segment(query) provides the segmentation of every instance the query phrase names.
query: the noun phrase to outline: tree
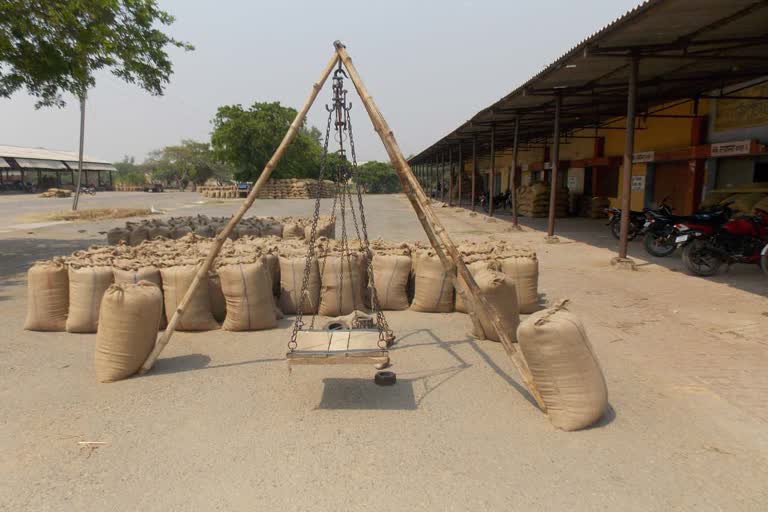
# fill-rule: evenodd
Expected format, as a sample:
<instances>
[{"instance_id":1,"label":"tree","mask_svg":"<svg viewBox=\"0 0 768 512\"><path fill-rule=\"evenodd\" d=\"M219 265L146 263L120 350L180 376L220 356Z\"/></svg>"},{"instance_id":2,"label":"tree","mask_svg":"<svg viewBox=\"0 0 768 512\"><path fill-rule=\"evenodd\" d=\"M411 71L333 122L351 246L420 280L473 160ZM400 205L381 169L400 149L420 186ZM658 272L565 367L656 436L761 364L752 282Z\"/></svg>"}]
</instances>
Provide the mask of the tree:
<instances>
[{"instance_id":1,"label":"tree","mask_svg":"<svg viewBox=\"0 0 768 512\"><path fill-rule=\"evenodd\" d=\"M158 8L156 0L14 0L0 2L0 96L6 97L23 88L38 99L37 106L64 106L63 93L70 93L82 99L89 88L95 85L94 72L105 68L128 83L135 83L153 95L161 95L172 73L172 64L166 52L167 47L176 47L191 51L192 46L167 35L161 29L174 23L174 17Z\"/></svg>"},{"instance_id":2,"label":"tree","mask_svg":"<svg viewBox=\"0 0 768 512\"><path fill-rule=\"evenodd\" d=\"M190 140L184 140L178 145L165 147L150 153L144 167L151 170L153 179L175 184L179 188L184 189L189 183L202 184L210 178L217 178L220 182L230 180L233 172L230 167L216 160L209 144Z\"/></svg>"},{"instance_id":3,"label":"tree","mask_svg":"<svg viewBox=\"0 0 768 512\"><path fill-rule=\"evenodd\" d=\"M278 102L266 103L256 102L246 110L241 105L221 106L212 122L214 128L211 139L211 143L216 156L220 161L229 163L234 169L236 179L243 181L255 181L276 149L297 113L295 109L283 106ZM320 158L322 153L322 147L319 139L322 135L318 129L302 126L271 176L275 178L289 178L316 177Z\"/></svg>"},{"instance_id":4,"label":"tree","mask_svg":"<svg viewBox=\"0 0 768 512\"><path fill-rule=\"evenodd\" d=\"M144 184L146 180L143 166L136 164L133 156L126 155L121 162L117 162L113 164L117 170L117 174L115 177L116 182L132 185L139 185Z\"/></svg>"},{"instance_id":5,"label":"tree","mask_svg":"<svg viewBox=\"0 0 768 512\"><path fill-rule=\"evenodd\" d=\"M374 161L369 161L359 166L359 178L368 193L395 193L401 191L401 185L398 177L393 167L389 163Z\"/></svg>"}]
</instances>

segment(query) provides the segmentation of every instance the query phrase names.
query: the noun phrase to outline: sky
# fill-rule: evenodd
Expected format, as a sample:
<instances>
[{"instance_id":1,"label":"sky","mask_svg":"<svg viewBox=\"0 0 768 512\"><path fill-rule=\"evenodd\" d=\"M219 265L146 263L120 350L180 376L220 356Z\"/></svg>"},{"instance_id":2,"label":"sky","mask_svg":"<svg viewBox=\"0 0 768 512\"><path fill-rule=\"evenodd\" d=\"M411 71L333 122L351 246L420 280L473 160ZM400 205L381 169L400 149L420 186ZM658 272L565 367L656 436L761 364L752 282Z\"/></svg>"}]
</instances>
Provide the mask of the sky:
<instances>
[{"instance_id":1,"label":"sky","mask_svg":"<svg viewBox=\"0 0 768 512\"><path fill-rule=\"evenodd\" d=\"M299 109L332 53L334 39L344 42L360 74L396 136L405 156L417 153L533 76L576 44L638 4L640 0L536 0L438 0L336 1L159 0L159 5L177 18L168 31L175 37L194 44L195 52L170 51L175 71L163 96L155 97L105 72L98 74L96 87L90 91L87 105L85 153L115 162L130 154L140 163L149 151L187 139L208 141L217 107L237 103L247 106L256 101L275 101ZM70 97L65 108L34 109L34 100L22 91L9 99L0 97L0 145L16 145L75 151L78 143L79 103ZM351 93L358 161L386 160L386 154L357 97ZM311 125L325 128L325 105L330 97L330 80L307 117Z\"/></svg>"}]
</instances>

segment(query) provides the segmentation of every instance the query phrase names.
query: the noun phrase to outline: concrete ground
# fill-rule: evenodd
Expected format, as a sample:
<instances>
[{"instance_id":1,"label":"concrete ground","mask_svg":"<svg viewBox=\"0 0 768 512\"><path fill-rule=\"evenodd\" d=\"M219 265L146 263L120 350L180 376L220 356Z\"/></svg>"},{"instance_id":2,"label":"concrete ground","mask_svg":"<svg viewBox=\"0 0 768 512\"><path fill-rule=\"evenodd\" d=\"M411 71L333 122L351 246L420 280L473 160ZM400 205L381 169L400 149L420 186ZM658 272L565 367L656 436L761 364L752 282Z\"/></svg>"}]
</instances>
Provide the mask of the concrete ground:
<instances>
[{"instance_id":1,"label":"concrete ground","mask_svg":"<svg viewBox=\"0 0 768 512\"><path fill-rule=\"evenodd\" d=\"M608 264L616 245L600 221L560 219L561 244L544 244L541 219L524 220L524 232L509 232L509 224L452 208L440 208L438 213L455 239L507 239L535 248L541 261L540 290L545 301L568 297L586 325L608 381L611 409L591 430L568 433L555 430L531 402L500 345L467 337L468 320L463 314L386 313L400 341L391 354L399 383L391 388L375 387L369 367L297 367L289 375L284 359L291 319L284 320L278 330L244 333L177 333L151 374L111 384L96 384L92 366L94 335L23 332L26 296L24 271L33 260L70 252L103 239L101 232L124 221L28 226L22 217L33 211L68 207L68 200L0 198L0 333L0 511L376 510L661 510L766 510L768 506L768 279L756 268L743 266L712 279L695 278L682 272L678 256L651 262L636 241L630 251L639 264L637 271L617 270ZM84 207L117 206L172 208L168 215L232 213L239 201L199 204L196 193L102 193L84 198ZM393 240L423 238L417 221L401 196L372 196L367 199L370 234ZM252 214L305 215L312 211L309 200L256 201ZM80 448L78 441L104 441L98 448Z\"/></svg>"}]
</instances>

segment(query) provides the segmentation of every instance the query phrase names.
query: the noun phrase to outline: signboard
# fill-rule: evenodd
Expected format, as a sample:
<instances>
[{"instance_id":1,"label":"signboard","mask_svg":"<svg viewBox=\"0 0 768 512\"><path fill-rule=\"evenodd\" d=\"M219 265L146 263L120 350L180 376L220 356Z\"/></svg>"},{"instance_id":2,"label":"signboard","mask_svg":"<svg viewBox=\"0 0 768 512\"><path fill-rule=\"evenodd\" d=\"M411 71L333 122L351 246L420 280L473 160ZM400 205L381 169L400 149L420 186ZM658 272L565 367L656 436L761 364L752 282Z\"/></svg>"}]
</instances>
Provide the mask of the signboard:
<instances>
[{"instance_id":1,"label":"signboard","mask_svg":"<svg viewBox=\"0 0 768 512\"><path fill-rule=\"evenodd\" d=\"M716 101L716 114L714 124L714 131L720 131L759 126L768 124L768 101L757 101L748 99L745 97L761 97L768 96L768 84L761 84L738 92L737 95L743 98L739 99L722 99Z\"/></svg>"},{"instance_id":2,"label":"signboard","mask_svg":"<svg viewBox=\"0 0 768 512\"><path fill-rule=\"evenodd\" d=\"M552 162L545 162L543 166L543 169L547 170L551 170L552 168Z\"/></svg>"},{"instance_id":3,"label":"signboard","mask_svg":"<svg viewBox=\"0 0 768 512\"><path fill-rule=\"evenodd\" d=\"M529 170L529 166L528 163L523 163L521 166L521 170L523 171L527 171Z\"/></svg>"},{"instance_id":4,"label":"signboard","mask_svg":"<svg viewBox=\"0 0 768 512\"><path fill-rule=\"evenodd\" d=\"M567 182L567 188L572 189L576 188L577 186L577 180L576 176L569 176Z\"/></svg>"},{"instance_id":5,"label":"signboard","mask_svg":"<svg viewBox=\"0 0 768 512\"><path fill-rule=\"evenodd\" d=\"M645 152L633 153L633 163L644 163L651 162L655 160L655 151L647 151Z\"/></svg>"},{"instance_id":6,"label":"signboard","mask_svg":"<svg viewBox=\"0 0 768 512\"><path fill-rule=\"evenodd\" d=\"M632 176L631 181L631 191L645 191L645 176Z\"/></svg>"},{"instance_id":7,"label":"signboard","mask_svg":"<svg viewBox=\"0 0 768 512\"><path fill-rule=\"evenodd\" d=\"M715 143L711 145L711 156L715 157L732 156L749 154L751 150L752 140L743 140L741 141Z\"/></svg>"}]
</instances>

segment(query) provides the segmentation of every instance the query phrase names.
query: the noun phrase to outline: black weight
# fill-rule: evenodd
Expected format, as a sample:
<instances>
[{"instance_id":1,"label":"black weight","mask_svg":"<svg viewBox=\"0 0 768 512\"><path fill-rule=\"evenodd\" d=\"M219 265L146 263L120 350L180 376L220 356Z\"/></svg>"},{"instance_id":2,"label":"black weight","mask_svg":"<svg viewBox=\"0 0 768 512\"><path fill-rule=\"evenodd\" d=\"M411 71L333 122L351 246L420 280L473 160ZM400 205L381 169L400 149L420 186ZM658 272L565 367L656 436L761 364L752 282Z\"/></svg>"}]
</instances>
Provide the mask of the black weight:
<instances>
[{"instance_id":1,"label":"black weight","mask_svg":"<svg viewBox=\"0 0 768 512\"><path fill-rule=\"evenodd\" d=\"M391 371L378 371L375 375L374 380L377 385L384 386L390 386L396 384L396 374Z\"/></svg>"}]
</instances>

